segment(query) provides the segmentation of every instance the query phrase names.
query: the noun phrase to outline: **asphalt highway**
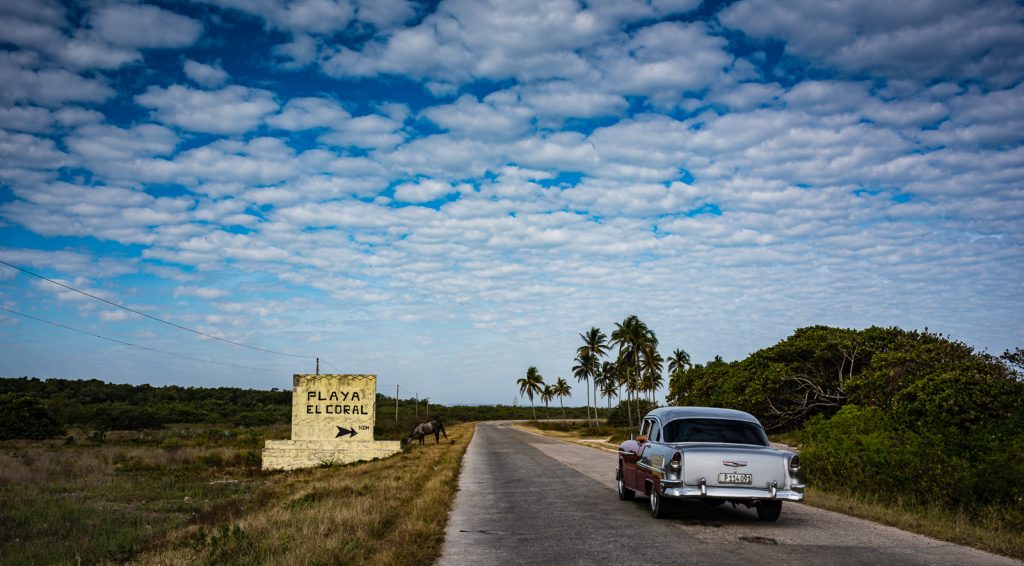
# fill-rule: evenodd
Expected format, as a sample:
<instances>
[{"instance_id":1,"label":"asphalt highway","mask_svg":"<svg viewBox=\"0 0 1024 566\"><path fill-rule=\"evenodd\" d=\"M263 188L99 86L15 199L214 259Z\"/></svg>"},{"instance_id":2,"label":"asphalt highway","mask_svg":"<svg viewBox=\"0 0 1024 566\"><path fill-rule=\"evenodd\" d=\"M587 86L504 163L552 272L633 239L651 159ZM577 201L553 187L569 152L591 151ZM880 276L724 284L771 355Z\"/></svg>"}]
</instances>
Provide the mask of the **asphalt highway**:
<instances>
[{"instance_id":1,"label":"asphalt highway","mask_svg":"<svg viewBox=\"0 0 1024 566\"><path fill-rule=\"evenodd\" d=\"M800 504L785 503L778 523L759 523L754 510L726 505L712 508L696 501L678 504L667 519L656 520L647 513L646 500L620 502L614 490L615 454L525 432L504 424L479 424L464 460L457 493L447 529L441 566L559 564L711 564L744 565L769 563L859 565L992 564L1021 565L1016 561Z\"/></svg>"}]
</instances>

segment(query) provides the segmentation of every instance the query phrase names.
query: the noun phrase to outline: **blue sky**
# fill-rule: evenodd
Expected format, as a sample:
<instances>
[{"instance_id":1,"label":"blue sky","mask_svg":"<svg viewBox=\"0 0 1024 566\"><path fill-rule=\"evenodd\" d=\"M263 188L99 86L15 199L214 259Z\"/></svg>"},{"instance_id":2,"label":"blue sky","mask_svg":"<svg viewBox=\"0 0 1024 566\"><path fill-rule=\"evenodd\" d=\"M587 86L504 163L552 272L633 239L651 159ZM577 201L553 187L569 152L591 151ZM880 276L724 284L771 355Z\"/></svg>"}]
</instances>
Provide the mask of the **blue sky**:
<instances>
[{"instance_id":1,"label":"blue sky","mask_svg":"<svg viewBox=\"0 0 1024 566\"><path fill-rule=\"evenodd\" d=\"M516 380L533 364L547 380L569 378L579 333L637 315L658 333L664 355L684 347L695 361L742 358L805 325L926 327L995 353L1024 344L1024 146L1024 7L1013 1L824 2L811 0L529 2L358 0L144 2L0 2L0 259L152 316L256 348L324 358L323 371L378 373L380 389L450 403L512 403ZM133 383L288 388L292 373L311 372L314 360L265 353L183 332L0 265L0 307L141 347L128 347L0 310L0 375L81 378Z\"/></svg>"}]
</instances>

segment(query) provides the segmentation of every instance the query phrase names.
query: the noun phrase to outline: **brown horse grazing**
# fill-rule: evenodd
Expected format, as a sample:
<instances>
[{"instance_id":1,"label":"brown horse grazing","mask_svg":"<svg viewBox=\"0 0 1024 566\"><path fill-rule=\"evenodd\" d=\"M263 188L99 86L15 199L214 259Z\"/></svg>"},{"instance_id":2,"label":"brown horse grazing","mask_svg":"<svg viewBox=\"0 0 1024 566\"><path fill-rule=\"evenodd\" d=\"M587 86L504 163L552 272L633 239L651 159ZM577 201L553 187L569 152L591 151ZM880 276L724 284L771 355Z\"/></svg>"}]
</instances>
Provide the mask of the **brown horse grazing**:
<instances>
[{"instance_id":1,"label":"brown horse grazing","mask_svg":"<svg viewBox=\"0 0 1024 566\"><path fill-rule=\"evenodd\" d=\"M448 441L448 438L445 429L440 419L436 417L430 421L416 425L403 443L408 444L414 440L418 439L420 444L424 444L424 438L430 434L434 434L436 444L439 444L439 437L443 434Z\"/></svg>"}]
</instances>

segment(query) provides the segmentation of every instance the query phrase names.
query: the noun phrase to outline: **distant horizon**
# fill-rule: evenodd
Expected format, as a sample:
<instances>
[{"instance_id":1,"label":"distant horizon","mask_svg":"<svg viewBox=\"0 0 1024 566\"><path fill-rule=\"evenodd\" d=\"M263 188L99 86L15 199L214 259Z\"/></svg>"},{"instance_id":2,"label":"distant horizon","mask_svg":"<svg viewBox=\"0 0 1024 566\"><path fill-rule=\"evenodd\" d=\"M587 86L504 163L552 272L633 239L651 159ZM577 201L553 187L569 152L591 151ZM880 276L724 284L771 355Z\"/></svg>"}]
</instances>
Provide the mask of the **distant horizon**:
<instances>
[{"instance_id":1,"label":"distant horizon","mask_svg":"<svg viewBox=\"0 0 1024 566\"><path fill-rule=\"evenodd\" d=\"M807 326L930 328L981 349L999 353L1024 343L1024 6L1013 0L914 3L741 0L637 0L632 2L331 0L248 3L235 0L68 2L40 0L1 6L0 179L0 262L0 302L0 375L104 375L119 382L257 388L290 387L291 374L320 370L375 373L382 385L434 399L506 404L516 393L515 381L534 365L549 383L561 376L573 385L573 404L582 405L586 387L572 376L581 334L596 326L606 333L633 314L656 333L663 357L683 348L694 362L740 359Z\"/></svg>"}]
</instances>

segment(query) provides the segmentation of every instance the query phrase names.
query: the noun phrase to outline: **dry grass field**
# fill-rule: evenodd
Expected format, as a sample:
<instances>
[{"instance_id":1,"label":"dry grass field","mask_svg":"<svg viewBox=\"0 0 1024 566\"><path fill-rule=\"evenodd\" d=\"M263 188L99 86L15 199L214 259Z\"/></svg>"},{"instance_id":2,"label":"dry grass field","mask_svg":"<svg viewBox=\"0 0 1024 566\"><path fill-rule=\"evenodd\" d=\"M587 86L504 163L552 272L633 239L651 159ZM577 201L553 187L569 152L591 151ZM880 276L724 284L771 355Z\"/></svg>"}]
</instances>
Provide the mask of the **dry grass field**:
<instances>
[{"instance_id":1,"label":"dry grass field","mask_svg":"<svg viewBox=\"0 0 1024 566\"><path fill-rule=\"evenodd\" d=\"M373 564L433 564L443 544L446 517L456 485L461 458L472 435L472 424L448 426L454 444L416 446L386 460L290 472L260 472L259 452L265 438L288 438L288 427L235 428L197 427L118 435L112 433L103 441L6 441L0 444L0 564L198 564L320 564L358 562Z\"/></svg>"}]
</instances>

